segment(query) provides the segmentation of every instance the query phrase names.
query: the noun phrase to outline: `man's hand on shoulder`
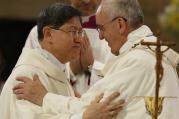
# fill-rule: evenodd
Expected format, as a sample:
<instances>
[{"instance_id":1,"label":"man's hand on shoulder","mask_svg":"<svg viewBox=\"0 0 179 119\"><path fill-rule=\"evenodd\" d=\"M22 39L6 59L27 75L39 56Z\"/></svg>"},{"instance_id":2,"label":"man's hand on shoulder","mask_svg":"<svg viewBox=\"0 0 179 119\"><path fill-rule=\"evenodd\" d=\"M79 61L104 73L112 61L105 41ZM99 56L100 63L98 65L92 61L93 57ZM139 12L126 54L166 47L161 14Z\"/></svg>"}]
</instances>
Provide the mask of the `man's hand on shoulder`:
<instances>
[{"instance_id":1,"label":"man's hand on shoulder","mask_svg":"<svg viewBox=\"0 0 179 119\"><path fill-rule=\"evenodd\" d=\"M23 83L20 83L14 86L13 89L14 94L16 94L17 99L24 99L29 101L40 106L42 105L44 96L47 94L47 91L40 81L38 75L35 74L33 77L33 80L32 80L27 77L16 77L17 82L18 81L20 81Z\"/></svg>"}]
</instances>

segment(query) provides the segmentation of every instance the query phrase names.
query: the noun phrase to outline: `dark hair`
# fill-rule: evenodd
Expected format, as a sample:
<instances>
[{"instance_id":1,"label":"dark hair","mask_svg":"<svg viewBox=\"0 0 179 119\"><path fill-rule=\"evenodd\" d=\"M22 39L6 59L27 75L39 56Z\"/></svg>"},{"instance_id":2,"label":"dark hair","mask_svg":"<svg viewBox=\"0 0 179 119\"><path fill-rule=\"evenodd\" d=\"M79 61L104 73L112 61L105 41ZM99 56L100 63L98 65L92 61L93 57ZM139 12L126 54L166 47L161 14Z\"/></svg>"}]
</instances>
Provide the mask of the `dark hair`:
<instances>
[{"instance_id":1,"label":"dark hair","mask_svg":"<svg viewBox=\"0 0 179 119\"><path fill-rule=\"evenodd\" d=\"M60 3L56 3L54 4L53 4L41 11L38 18L37 23L38 35L38 39L41 40L42 40L44 36L43 35L43 27L48 26L49 26L53 27L58 28L70 20L71 18L76 16L80 18L81 21L81 15L80 11L79 11L71 6Z\"/></svg>"}]
</instances>

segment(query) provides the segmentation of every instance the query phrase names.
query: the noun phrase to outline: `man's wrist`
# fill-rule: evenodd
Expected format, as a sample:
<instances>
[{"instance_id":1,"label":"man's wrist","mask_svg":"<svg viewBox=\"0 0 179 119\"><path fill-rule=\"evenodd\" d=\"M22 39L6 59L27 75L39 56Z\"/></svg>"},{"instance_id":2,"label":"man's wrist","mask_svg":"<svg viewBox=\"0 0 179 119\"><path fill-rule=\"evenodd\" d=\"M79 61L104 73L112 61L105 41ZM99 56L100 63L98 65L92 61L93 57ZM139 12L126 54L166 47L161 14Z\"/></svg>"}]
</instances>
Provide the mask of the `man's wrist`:
<instances>
[{"instance_id":1,"label":"man's wrist","mask_svg":"<svg viewBox=\"0 0 179 119\"><path fill-rule=\"evenodd\" d=\"M42 106L44 97L46 96L48 92L46 91L44 92L40 95L38 96L37 101L37 105Z\"/></svg>"},{"instance_id":2,"label":"man's wrist","mask_svg":"<svg viewBox=\"0 0 179 119\"><path fill-rule=\"evenodd\" d=\"M45 104L45 99L49 97L47 96L51 94L48 92L47 92L45 96L42 98L42 102L41 106L43 107Z\"/></svg>"}]
</instances>

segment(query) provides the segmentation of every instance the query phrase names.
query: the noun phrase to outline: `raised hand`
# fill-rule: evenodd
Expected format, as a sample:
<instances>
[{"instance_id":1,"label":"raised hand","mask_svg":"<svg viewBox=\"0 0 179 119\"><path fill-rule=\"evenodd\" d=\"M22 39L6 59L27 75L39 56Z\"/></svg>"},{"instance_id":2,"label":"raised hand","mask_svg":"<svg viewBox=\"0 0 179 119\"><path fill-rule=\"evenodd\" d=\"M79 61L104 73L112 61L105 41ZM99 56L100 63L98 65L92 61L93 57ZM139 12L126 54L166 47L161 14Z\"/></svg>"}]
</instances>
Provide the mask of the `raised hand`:
<instances>
[{"instance_id":1,"label":"raised hand","mask_svg":"<svg viewBox=\"0 0 179 119\"><path fill-rule=\"evenodd\" d=\"M88 69L88 66L93 64L94 60L94 59L91 46L88 38L85 32L81 38L82 38L81 47L80 56L79 58L74 60L70 62L70 66L74 74L78 74L83 72L84 71Z\"/></svg>"},{"instance_id":2,"label":"raised hand","mask_svg":"<svg viewBox=\"0 0 179 119\"><path fill-rule=\"evenodd\" d=\"M81 63L83 70L87 70L89 65L92 65L94 63L94 59L91 46L88 38L86 34L87 33L84 33L83 40L81 47L81 53L80 57Z\"/></svg>"}]
</instances>

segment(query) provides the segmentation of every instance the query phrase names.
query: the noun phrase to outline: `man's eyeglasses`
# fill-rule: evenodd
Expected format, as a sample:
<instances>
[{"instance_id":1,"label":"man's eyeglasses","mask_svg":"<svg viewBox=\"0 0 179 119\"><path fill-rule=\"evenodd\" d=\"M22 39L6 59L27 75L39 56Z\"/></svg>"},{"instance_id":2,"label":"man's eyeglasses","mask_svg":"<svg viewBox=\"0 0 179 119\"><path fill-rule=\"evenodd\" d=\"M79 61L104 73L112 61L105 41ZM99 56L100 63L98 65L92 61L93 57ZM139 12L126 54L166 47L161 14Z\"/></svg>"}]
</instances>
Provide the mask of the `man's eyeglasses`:
<instances>
[{"instance_id":1,"label":"man's eyeglasses","mask_svg":"<svg viewBox=\"0 0 179 119\"><path fill-rule=\"evenodd\" d=\"M96 28L99 33L102 31L104 31L104 29L105 25L109 24L116 20L116 19L121 18L126 22L127 22L127 19L123 17L119 16L114 18L108 22L101 25L97 25L97 28Z\"/></svg>"},{"instance_id":2,"label":"man's eyeglasses","mask_svg":"<svg viewBox=\"0 0 179 119\"><path fill-rule=\"evenodd\" d=\"M71 30L67 31L59 28L51 27L50 28L57 30L59 30L68 34L69 34L74 38L75 36L75 38L79 37L83 37L84 33L84 30Z\"/></svg>"}]
</instances>

